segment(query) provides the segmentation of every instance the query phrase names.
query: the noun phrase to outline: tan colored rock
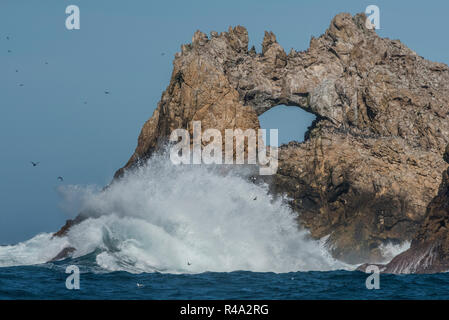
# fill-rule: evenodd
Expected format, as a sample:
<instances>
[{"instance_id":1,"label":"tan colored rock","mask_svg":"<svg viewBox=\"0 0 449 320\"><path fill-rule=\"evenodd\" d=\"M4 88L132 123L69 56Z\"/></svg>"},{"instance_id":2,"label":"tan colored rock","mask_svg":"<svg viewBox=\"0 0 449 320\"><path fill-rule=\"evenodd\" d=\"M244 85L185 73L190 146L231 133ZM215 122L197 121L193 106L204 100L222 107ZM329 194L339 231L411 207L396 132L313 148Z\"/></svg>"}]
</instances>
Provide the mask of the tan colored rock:
<instances>
[{"instance_id":1,"label":"tan colored rock","mask_svg":"<svg viewBox=\"0 0 449 320\"><path fill-rule=\"evenodd\" d=\"M386 265L382 266L382 272L389 273L428 273L447 272L449 269L449 168L442 173L442 182L440 186L438 194L428 205L425 219L414 237L409 249L395 257L391 262ZM449 163L449 144L444 155L445 161ZM365 264L359 267L359 270L364 271L367 265Z\"/></svg>"},{"instance_id":2,"label":"tan colored rock","mask_svg":"<svg viewBox=\"0 0 449 320\"><path fill-rule=\"evenodd\" d=\"M436 194L441 180L440 173L447 168L441 157L449 140L449 69L446 65L425 60L397 40L381 38L372 30L365 29L365 14L353 16L345 13L336 16L325 33L318 38L312 38L308 51L299 52L292 50L287 56L271 31L265 34L262 53L256 53L254 48L248 51L248 35L245 28L238 26L220 34L212 33L210 38L200 32L194 34L192 44L182 45L182 51L176 55L171 80L151 118L143 125L136 150L126 165L115 174L116 178L151 155L168 137L174 128L191 128L191 120L201 120L205 128L259 128L257 116L280 104L299 107L318 116L301 144L293 142L280 148L279 169L272 182L272 191L288 195L302 225L308 228L315 239L329 235L328 244L335 257L352 263L382 261L379 244L390 242L397 243L412 239L424 219L427 205Z\"/></svg>"}]
</instances>

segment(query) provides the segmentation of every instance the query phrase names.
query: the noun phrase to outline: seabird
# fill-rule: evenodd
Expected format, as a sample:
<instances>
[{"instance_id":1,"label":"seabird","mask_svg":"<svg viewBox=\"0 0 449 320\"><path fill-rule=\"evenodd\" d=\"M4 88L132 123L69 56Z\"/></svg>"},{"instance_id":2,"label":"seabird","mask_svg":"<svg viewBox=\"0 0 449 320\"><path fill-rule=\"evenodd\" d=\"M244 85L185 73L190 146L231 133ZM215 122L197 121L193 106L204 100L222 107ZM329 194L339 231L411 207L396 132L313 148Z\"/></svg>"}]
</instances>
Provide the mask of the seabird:
<instances>
[{"instance_id":1,"label":"seabird","mask_svg":"<svg viewBox=\"0 0 449 320\"><path fill-rule=\"evenodd\" d=\"M192 264L188 261L187 264L189 266Z\"/></svg>"},{"instance_id":2,"label":"seabird","mask_svg":"<svg viewBox=\"0 0 449 320\"><path fill-rule=\"evenodd\" d=\"M257 195L253 200L253 201L257 200Z\"/></svg>"},{"instance_id":3,"label":"seabird","mask_svg":"<svg viewBox=\"0 0 449 320\"><path fill-rule=\"evenodd\" d=\"M35 167L41 162L36 162L30 161L34 168Z\"/></svg>"},{"instance_id":4,"label":"seabird","mask_svg":"<svg viewBox=\"0 0 449 320\"><path fill-rule=\"evenodd\" d=\"M109 94L111 92L107 91L104 91L105 94Z\"/></svg>"},{"instance_id":5,"label":"seabird","mask_svg":"<svg viewBox=\"0 0 449 320\"><path fill-rule=\"evenodd\" d=\"M164 54L166 53L161 53L162 56L166 55Z\"/></svg>"},{"instance_id":6,"label":"seabird","mask_svg":"<svg viewBox=\"0 0 449 320\"><path fill-rule=\"evenodd\" d=\"M23 87L25 85L23 84L19 84L20 87Z\"/></svg>"},{"instance_id":7,"label":"seabird","mask_svg":"<svg viewBox=\"0 0 449 320\"><path fill-rule=\"evenodd\" d=\"M144 287L144 285L139 283L135 284L138 286L136 287Z\"/></svg>"},{"instance_id":8,"label":"seabird","mask_svg":"<svg viewBox=\"0 0 449 320\"><path fill-rule=\"evenodd\" d=\"M62 182L63 181L64 181L63 177L59 176L58 175L57 179Z\"/></svg>"}]
</instances>

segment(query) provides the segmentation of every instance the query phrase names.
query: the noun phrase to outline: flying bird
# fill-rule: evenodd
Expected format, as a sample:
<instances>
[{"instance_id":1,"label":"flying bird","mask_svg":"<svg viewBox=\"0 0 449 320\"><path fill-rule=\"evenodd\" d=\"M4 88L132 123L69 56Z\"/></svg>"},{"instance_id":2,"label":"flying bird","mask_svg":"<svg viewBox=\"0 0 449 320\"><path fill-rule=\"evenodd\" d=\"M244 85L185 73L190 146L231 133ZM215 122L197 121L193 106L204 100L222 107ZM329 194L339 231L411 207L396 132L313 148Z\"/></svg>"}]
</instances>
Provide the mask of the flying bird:
<instances>
[{"instance_id":1,"label":"flying bird","mask_svg":"<svg viewBox=\"0 0 449 320\"><path fill-rule=\"evenodd\" d=\"M10 37L8 36L5 37L7 38L5 39L10 40Z\"/></svg>"},{"instance_id":2,"label":"flying bird","mask_svg":"<svg viewBox=\"0 0 449 320\"><path fill-rule=\"evenodd\" d=\"M189 266L192 264L188 261L187 264Z\"/></svg>"},{"instance_id":3,"label":"flying bird","mask_svg":"<svg viewBox=\"0 0 449 320\"><path fill-rule=\"evenodd\" d=\"M20 87L23 87L25 85L23 84L19 84Z\"/></svg>"},{"instance_id":4,"label":"flying bird","mask_svg":"<svg viewBox=\"0 0 449 320\"><path fill-rule=\"evenodd\" d=\"M13 51L9 50L8 49L8 53L11 53Z\"/></svg>"},{"instance_id":5,"label":"flying bird","mask_svg":"<svg viewBox=\"0 0 449 320\"><path fill-rule=\"evenodd\" d=\"M59 176L58 175L57 179L62 182L63 181L64 181L63 177Z\"/></svg>"},{"instance_id":6,"label":"flying bird","mask_svg":"<svg viewBox=\"0 0 449 320\"><path fill-rule=\"evenodd\" d=\"M106 90L107 91L104 91L105 94L109 94L110 92Z\"/></svg>"},{"instance_id":7,"label":"flying bird","mask_svg":"<svg viewBox=\"0 0 449 320\"><path fill-rule=\"evenodd\" d=\"M144 287L144 285L139 283L135 284L138 286L136 287Z\"/></svg>"},{"instance_id":8,"label":"flying bird","mask_svg":"<svg viewBox=\"0 0 449 320\"><path fill-rule=\"evenodd\" d=\"M161 53L161 56L165 56L165 53Z\"/></svg>"},{"instance_id":9,"label":"flying bird","mask_svg":"<svg viewBox=\"0 0 449 320\"><path fill-rule=\"evenodd\" d=\"M253 200L253 201L257 200L257 195Z\"/></svg>"},{"instance_id":10,"label":"flying bird","mask_svg":"<svg viewBox=\"0 0 449 320\"><path fill-rule=\"evenodd\" d=\"M30 161L33 167L35 167L41 162L36 162Z\"/></svg>"}]
</instances>

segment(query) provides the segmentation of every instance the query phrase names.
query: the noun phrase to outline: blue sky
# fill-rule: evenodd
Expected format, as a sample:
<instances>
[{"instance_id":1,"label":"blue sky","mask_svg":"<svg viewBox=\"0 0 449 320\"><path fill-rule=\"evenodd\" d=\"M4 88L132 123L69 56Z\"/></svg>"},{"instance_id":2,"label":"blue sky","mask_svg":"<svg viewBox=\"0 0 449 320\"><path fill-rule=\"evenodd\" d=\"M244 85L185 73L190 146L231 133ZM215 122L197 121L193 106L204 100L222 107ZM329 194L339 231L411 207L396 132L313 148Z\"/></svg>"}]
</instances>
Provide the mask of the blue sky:
<instances>
[{"instance_id":1,"label":"blue sky","mask_svg":"<svg viewBox=\"0 0 449 320\"><path fill-rule=\"evenodd\" d=\"M220 32L239 24L248 28L251 44L260 52L264 30L272 30L286 51L293 47L297 50L307 49L311 36L318 36L323 33L334 15L340 12L364 12L367 5L374 4L380 7L382 29L377 32L382 36L399 39L426 59L449 63L448 23L449 5L448 1L243 1L167 1L47 0L43 1L0 0L0 244L11 243L27 239L40 232L56 231L71 216L61 208L61 200L57 193L58 175L65 178L64 184L94 184L102 186L110 181L114 172L125 163L134 150L141 127L151 115L168 83L171 73L173 57L183 43L189 43L194 32L198 29L208 33L213 30ZM313 117L297 108L289 109L274 113L267 120L267 115L262 115L263 127L280 128L280 140L285 142L302 136ZM65 7L71 4L79 5L81 13L81 30L69 31L65 28ZM29 161L40 161L39 167L32 167ZM105 95L104 90L109 90L111 94Z\"/></svg>"}]
</instances>

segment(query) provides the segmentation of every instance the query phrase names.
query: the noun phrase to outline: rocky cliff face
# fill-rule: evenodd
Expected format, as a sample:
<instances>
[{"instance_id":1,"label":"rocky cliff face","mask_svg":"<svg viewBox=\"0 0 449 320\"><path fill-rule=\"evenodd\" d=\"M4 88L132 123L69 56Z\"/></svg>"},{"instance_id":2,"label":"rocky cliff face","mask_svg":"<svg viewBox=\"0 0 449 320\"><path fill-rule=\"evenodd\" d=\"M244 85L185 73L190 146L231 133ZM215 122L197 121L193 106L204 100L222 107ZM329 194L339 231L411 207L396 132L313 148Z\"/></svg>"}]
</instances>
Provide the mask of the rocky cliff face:
<instances>
[{"instance_id":1,"label":"rocky cliff face","mask_svg":"<svg viewBox=\"0 0 449 320\"><path fill-rule=\"evenodd\" d=\"M116 178L151 155L175 128L191 128L193 120L202 120L202 129L259 128L258 116L271 108L280 104L301 108L316 115L317 119L310 128L303 143L292 142L281 147L279 153L279 170L272 180L272 192L287 194L291 199L291 205L298 214L298 221L310 230L314 239L329 235L327 242L332 253L337 258L352 263L382 261L379 245L388 242L397 243L412 239L424 221L427 205L437 193L441 178L440 174L447 166L441 157L449 140L449 69L445 64L431 62L419 56L399 41L381 38L374 31L365 28L365 15L338 14L332 21L326 32L318 38L311 38L309 49L303 52L291 51L287 54L277 42L274 33L266 32L260 54L248 46L248 35L245 28L238 26L222 33L211 32L210 36L198 31L194 35L191 44L183 45L181 52L176 54L171 80L151 118L145 123L139 136L137 148L125 167L117 171Z\"/></svg>"},{"instance_id":2,"label":"rocky cliff face","mask_svg":"<svg viewBox=\"0 0 449 320\"><path fill-rule=\"evenodd\" d=\"M413 240L409 249L394 258L391 262L386 265L381 266L382 272L389 273L428 273L445 272L449 270L449 168L442 173L442 182L439 189L438 195L432 200L428 206L426 216ZM449 163L449 144L444 157L445 161ZM358 268L364 272L366 264Z\"/></svg>"}]
</instances>

